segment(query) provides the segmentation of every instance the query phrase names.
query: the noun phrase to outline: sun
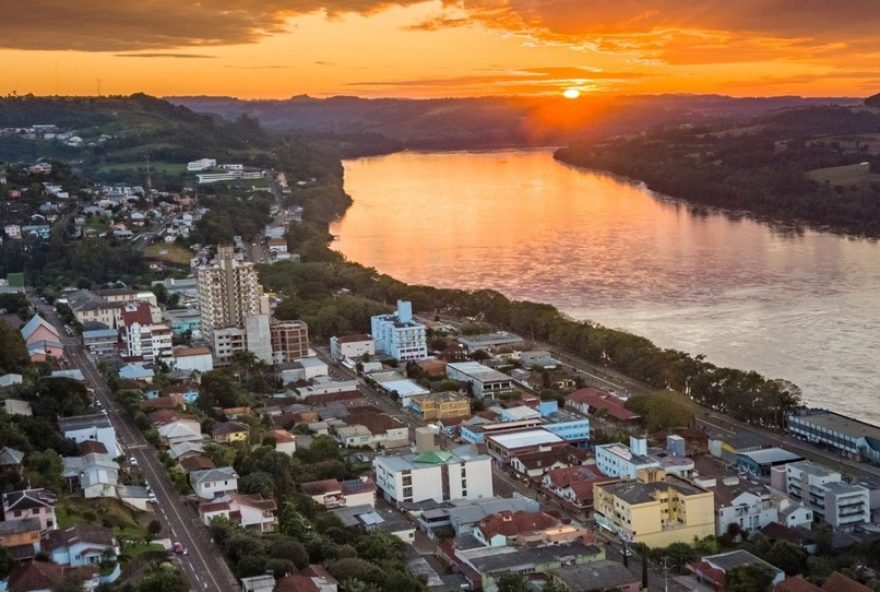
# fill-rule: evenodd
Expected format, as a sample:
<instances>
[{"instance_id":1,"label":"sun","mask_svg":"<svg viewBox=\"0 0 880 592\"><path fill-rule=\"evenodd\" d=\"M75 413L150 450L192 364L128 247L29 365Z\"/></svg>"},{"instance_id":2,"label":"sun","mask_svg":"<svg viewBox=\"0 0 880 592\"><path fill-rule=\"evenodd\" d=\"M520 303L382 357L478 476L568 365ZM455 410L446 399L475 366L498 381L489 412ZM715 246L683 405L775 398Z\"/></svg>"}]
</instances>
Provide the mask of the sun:
<instances>
[{"instance_id":1,"label":"sun","mask_svg":"<svg viewBox=\"0 0 880 592\"><path fill-rule=\"evenodd\" d=\"M579 98L581 93L578 89L574 88L568 88L563 91L563 96L567 99L575 99Z\"/></svg>"}]
</instances>

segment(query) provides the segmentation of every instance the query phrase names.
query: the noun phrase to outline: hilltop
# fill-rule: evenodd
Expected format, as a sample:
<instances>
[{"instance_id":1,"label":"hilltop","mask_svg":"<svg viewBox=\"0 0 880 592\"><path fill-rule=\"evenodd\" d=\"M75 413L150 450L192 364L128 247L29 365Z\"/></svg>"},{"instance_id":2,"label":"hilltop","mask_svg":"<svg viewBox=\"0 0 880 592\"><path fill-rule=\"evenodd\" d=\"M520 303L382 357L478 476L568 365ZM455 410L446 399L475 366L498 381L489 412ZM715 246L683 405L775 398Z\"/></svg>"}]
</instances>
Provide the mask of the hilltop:
<instances>
[{"instance_id":1,"label":"hilltop","mask_svg":"<svg viewBox=\"0 0 880 592\"><path fill-rule=\"evenodd\" d=\"M312 134L331 134L354 142L353 152L389 151L402 148L425 149L454 149L563 144L586 134L594 138L639 131L670 123L703 123L720 119L740 119L762 115L777 110L811 105L856 104L860 100L845 98L807 98L793 97L737 98L715 95L658 95L654 96L585 97L573 102L560 97L516 97L448 98L418 100L390 98L376 99L342 96L323 99L301 96L283 100L245 100L229 97L168 97L169 101L201 113L212 113L231 121L244 115L255 119L268 129L283 131L297 130Z\"/></svg>"},{"instance_id":2,"label":"hilltop","mask_svg":"<svg viewBox=\"0 0 880 592\"><path fill-rule=\"evenodd\" d=\"M556 152L557 159L572 164L610 172L645 182L650 188L670 196L687 200L694 204L748 212L787 223L802 223L873 236L880 234L880 109L873 106L869 104L816 106L789 109L745 120L698 125L673 125L640 134L605 140L582 139Z\"/></svg>"}]
</instances>

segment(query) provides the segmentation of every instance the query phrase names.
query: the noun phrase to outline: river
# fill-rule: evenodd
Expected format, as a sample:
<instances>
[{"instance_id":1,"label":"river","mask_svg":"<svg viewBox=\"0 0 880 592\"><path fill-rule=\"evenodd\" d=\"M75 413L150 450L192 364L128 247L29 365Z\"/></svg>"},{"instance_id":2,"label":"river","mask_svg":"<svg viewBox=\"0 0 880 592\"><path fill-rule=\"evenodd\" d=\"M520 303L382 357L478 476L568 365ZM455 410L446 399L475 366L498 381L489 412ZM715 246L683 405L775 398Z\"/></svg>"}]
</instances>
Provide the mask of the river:
<instances>
[{"instance_id":1,"label":"river","mask_svg":"<svg viewBox=\"0 0 880 592\"><path fill-rule=\"evenodd\" d=\"M333 246L348 257L404 281L446 287L495 289L512 298L548 302L573 316L644 335L659 345L704 355L715 364L755 370L767 376L789 379L801 387L805 401L880 423L880 347L880 246L876 242L810 230L782 229L744 217L694 211L686 205L657 196L641 185L554 162L551 150L518 150L497 152L403 153L345 161L345 185L355 203L330 231L340 237Z\"/></svg>"}]
</instances>

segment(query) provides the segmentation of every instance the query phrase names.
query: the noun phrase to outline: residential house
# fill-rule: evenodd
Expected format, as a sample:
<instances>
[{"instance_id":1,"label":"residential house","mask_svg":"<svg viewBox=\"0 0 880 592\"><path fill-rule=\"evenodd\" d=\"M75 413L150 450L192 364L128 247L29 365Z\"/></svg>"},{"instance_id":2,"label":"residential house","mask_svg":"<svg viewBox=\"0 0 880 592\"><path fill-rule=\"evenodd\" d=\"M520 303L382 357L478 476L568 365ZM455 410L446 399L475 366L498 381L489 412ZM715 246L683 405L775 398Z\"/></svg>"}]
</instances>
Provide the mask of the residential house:
<instances>
[{"instance_id":1,"label":"residential house","mask_svg":"<svg viewBox=\"0 0 880 592\"><path fill-rule=\"evenodd\" d=\"M571 592L639 592L641 588L641 577L620 563L613 561L603 560L580 565L563 567L549 572L552 579L563 584Z\"/></svg>"},{"instance_id":2,"label":"residential house","mask_svg":"<svg viewBox=\"0 0 880 592\"><path fill-rule=\"evenodd\" d=\"M639 471L646 469L659 468L661 464L648 456L647 440L643 437L630 436L630 447L620 443L607 444L596 446L595 450L597 466L604 474L614 478L635 479Z\"/></svg>"},{"instance_id":3,"label":"residential house","mask_svg":"<svg viewBox=\"0 0 880 592\"><path fill-rule=\"evenodd\" d=\"M172 349L171 367L183 371L204 373L213 370L213 358L209 347L176 347Z\"/></svg>"},{"instance_id":4,"label":"residential house","mask_svg":"<svg viewBox=\"0 0 880 592\"><path fill-rule=\"evenodd\" d=\"M221 517L241 526L262 533L273 532L278 524L275 514L277 507L274 499L263 499L262 495L249 495L234 493L208 502L201 503L198 508L199 514L204 524L208 527L214 518Z\"/></svg>"},{"instance_id":5,"label":"residential house","mask_svg":"<svg viewBox=\"0 0 880 592\"><path fill-rule=\"evenodd\" d=\"M392 448L409 445L409 427L396 417L389 414L383 413L372 407L350 408L350 413L345 419L349 425L335 428L336 438L342 445L349 447L362 446Z\"/></svg>"},{"instance_id":6,"label":"residential house","mask_svg":"<svg viewBox=\"0 0 880 592\"><path fill-rule=\"evenodd\" d=\"M41 550L41 539L42 525L39 518L32 517L26 519L0 522L0 547L4 547L9 550L13 557L18 560L33 559Z\"/></svg>"},{"instance_id":7,"label":"residential house","mask_svg":"<svg viewBox=\"0 0 880 592\"><path fill-rule=\"evenodd\" d=\"M242 592L274 592L276 585L275 576L271 573L257 576L245 577L240 579L242 586Z\"/></svg>"},{"instance_id":8,"label":"residential house","mask_svg":"<svg viewBox=\"0 0 880 592\"><path fill-rule=\"evenodd\" d=\"M50 358L59 359L63 358L63 348L60 335L53 325L44 319L37 313L22 327L20 331L28 350L31 362L42 362Z\"/></svg>"},{"instance_id":9,"label":"residential house","mask_svg":"<svg viewBox=\"0 0 880 592\"><path fill-rule=\"evenodd\" d=\"M9 575L7 590L11 592L50 592L56 589L65 579L72 576L81 581L83 590L90 592L99 586L98 569L92 566L77 568L72 568L45 561L34 561L18 564Z\"/></svg>"},{"instance_id":10,"label":"residential house","mask_svg":"<svg viewBox=\"0 0 880 592\"><path fill-rule=\"evenodd\" d=\"M119 447L115 430L108 416L104 414L95 414L91 415L75 416L58 419L59 428L64 437L72 440L77 443L89 440L94 440L103 444L112 458L116 458L122 454L121 448Z\"/></svg>"},{"instance_id":11,"label":"residential house","mask_svg":"<svg viewBox=\"0 0 880 592\"><path fill-rule=\"evenodd\" d=\"M300 487L302 492L318 504L329 509L347 506L366 506L375 507L376 501L376 484L371 478L367 477L343 481L332 479L302 483Z\"/></svg>"},{"instance_id":12,"label":"residential house","mask_svg":"<svg viewBox=\"0 0 880 592\"><path fill-rule=\"evenodd\" d=\"M217 422L211 429L212 439L214 442L226 444L237 442L246 442L250 434L250 425L239 422L229 421L231 422Z\"/></svg>"},{"instance_id":13,"label":"residential house","mask_svg":"<svg viewBox=\"0 0 880 592\"><path fill-rule=\"evenodd\" d=\"M559 446L520 452L510 457L509 463L512 470L529 479L540 482L548 471L584 464L591 457L585 450L571 446Z\"/></svg>"},{"instance_id":14,"label":"residential house","mask_svg":"<svg viewBox=\"0 0 880 592\"><path fill-rule=\"evenodd\" d=\"M289 574L279 579L275 585L274 592L338 592L338 582L322 565L311 565L296 574Z\"/></svg>"},{"instance_id":15,"label":"residential house","mask_svg":"<svg viewBox=\"0 0 880 592\"><path fill-rule=\"evenodd\" d=\"M46 539L43 546L45 551L56 564L74 567L80 567L90 565L98 566L104 559L119 557L119 546L110 529L98 526L81 524L66 529L52 531Z\"/></svg>"},{"instance_id":16,"label":"residential house","mask_svg":"<svg viewBox=\"0 0 880 592\"><path fill-rule=\"evenodd\" d=\"M733 551L710 556L703 556L701 560L690 565L689 568L700 582L706 583L718 590L723 590L725 583L725 574L734 568L754 565L758 565L769 571L772 575L772 585L777 584L785 579L785 572L744 550Z\"/></svg>"},{"instance_id":17,"label":"residential house","mask_svg":"<svg viewBox=\"0 0 880 592\"><path fill-rule=\"evenodd\" d=\"M213 500L219 497L237 492L238 480L238 476L230 466L190 472L189 479L194 491L201 499Z\"/></svg>"},{"instance_id":18,"label":"residential house","mask_svg":"<svg viewBox=\"0 0 880 592\"><path fill-rule=\"evenodd\" d=\"M2 495L4 521L14 521L35 518L39 519L42 531L54 530L58 528L55 511L56 497L52 492L42 489L28 489L10 492Z\"/></svg>"},{"instance_id":19,"label":"residential house","mask_svg":"<svg viewBox=\"0 0 880 592\"><path fill-rule=\"evenodd\" d=\"M276 451L292 456L297 447L296 444L297 440L296 436L284 429L273 429L264 436L264 439L270 439L274 442Z\"/></svg>"},{"instance_id":20,"label":"residential house","mask_svg":"<svg viewBox=\"0 0 880 592\"><path fill-rule=\"evenodd\" d=\"M623 400L609 393L593 388L582 388L566 396L566 406L584 415L598 414L608 419L621 423L635 423L641 420L639 415L626 408Z\"/></svg>"},{"instance_id":21,"label":"residential house","mask_svg":"<svg viewBox=\"0 0 880 592\"><path fill-rule=\"evenodd\" d=\"M32 416L33 414L31 405L28 401L17 399L6 399L1 401L0 402L0 408L8 415Z\"/></svg>"},{"instance_id":22,"label":"residential house","mask_svg":"<svg viewBox=\"0 0 880 592\"><path fill-rule=\"evenodd\" d=\"M648 469L640 472L636 480L615 480L594 484L594 516L599 525L631 543L644 543L652 547L663 547L675 542L691 543L695 538L701 539L715 534L715 523L713 493L677 477L669 476L661 469Z\"/></svg>"},{"instance_id":23,"label":"residential house","mask_svg":"<svg viewBox=\"0 0 880 592\"><path fill-rule=\"evenodd\" d=\"M23 452L7 447L3 447L0 451L0 469L4 472L10 472L21 473L23 460L25 455Z\"/></svg>"},{"instance_id":24,"label":"residential house","mask_svg":"<svg viewBox=\"0 0 880 592\"><path fill-rule=\"evenodd\" d=\"M577 510L589 513L593 508L593 490L595 484L609 480L606 476L602 475L595 465L587 465L585 466L575 466L553 469L545 473L542 479L542 485L544 489Z\"/></svg>"},{"instance_id":25,"label":"residential house","mask_svg":"<svg viewBox=\"0 0 880 592\"><path fill-rule=\"evenodd\" d=\"M579 528L570 528L563 533L560 529L560 520L542 511L536 512L514 512L504 511L486 518L474 529L473 534L477 541L486 546L492 547L537 545L572 541L586 532Z\"/></svg>"},{"instance_id":26,"label":"residential house","mask_svg":"<svg viewBox=\"0 0 880 592\"><path fill-rule=\"evenodd\" d=\"M138 364L128 364L119 369L119 379L126 380L138 381L146 383L152 383L155 374L153 370L149 368L145 368Z\"/></svg>"},{"instance_id":27,"label":"residential house","mask_svg":"<svg viewBox=\"0 0 880 592\"><path fill-rule=\"evenodd\" d=\"M110 455L101 453L90 453L77 457L62 457L63 465L62 476L66 479L72 491L79 489L85 498L108 497L116 497L117 491L119 466Z\"/></svg>"},{"instance_id":28,"label":"residential house","mask_svg":"<svg viewBox=\"0 0 880 592\"><path fill-rule=\"evenodd\" d=\"M0 376L0 389L3 389L17 385L21 385L23 382L23 376L20 374L12 373L8 373Z\"/></svg>"}]
</instances>

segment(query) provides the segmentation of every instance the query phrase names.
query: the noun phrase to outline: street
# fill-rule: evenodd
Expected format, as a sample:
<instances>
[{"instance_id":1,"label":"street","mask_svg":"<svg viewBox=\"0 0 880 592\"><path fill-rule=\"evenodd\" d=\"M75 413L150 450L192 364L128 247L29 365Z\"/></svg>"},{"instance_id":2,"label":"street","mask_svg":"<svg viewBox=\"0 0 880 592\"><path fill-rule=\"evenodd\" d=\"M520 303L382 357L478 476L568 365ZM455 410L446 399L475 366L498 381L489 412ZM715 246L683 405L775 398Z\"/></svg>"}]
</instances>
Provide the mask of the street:
<instances>
[{"instance_id":1,"label":"street","mask_svg":"<svg viewBox=\"0 0 880 592\"><path fill-rule=\"evenodd\" d=\"M43 318L53 324L59 330L68 360L73 366L82 370L87 382L106 411L115 429L121 446L128 457L134 457L146 481L152 488L157 500L155 504L157 518L169 532L173 541L180 541L188 550L189 554L176 556L193 590L225 592L238 589L239 585L217 549L210 543L208 531L200 522L196 513L184 501L171 482L164 465L159 461L155 450L112 399L105 380L76 338L66 336L63 326L52 307L32 299L33 303Z\"/></svg>"}]
</instances>

